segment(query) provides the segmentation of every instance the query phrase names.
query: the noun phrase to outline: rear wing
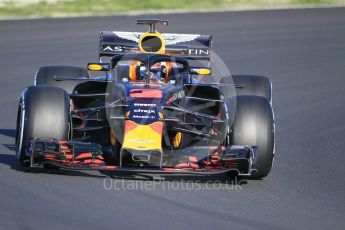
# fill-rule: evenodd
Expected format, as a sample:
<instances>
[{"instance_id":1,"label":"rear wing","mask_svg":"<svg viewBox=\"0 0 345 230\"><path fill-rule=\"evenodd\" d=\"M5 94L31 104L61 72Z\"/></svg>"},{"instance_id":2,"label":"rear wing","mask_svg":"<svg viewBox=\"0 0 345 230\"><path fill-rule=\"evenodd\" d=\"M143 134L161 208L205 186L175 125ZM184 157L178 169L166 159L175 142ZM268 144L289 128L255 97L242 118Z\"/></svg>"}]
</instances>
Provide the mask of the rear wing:
<instances>
[{"instance_id":1,"label":"rear wing","mask_svg":"<svg viewBox=\"0 0 345 230\"><path fill-rule=\"evenodd\" d=\"M212 35L188 34L183 34L161 33L165 41L165 53L184 57L188 59L201 60L205 60L210 61L211 57ZM140 37L145 33L139 32L133 32L111 31L101 31L100 34L99 59L106 56L113 56L116 54L123 54L129 52L139 52L138 44Z\"/></svg>"}]
</instances>

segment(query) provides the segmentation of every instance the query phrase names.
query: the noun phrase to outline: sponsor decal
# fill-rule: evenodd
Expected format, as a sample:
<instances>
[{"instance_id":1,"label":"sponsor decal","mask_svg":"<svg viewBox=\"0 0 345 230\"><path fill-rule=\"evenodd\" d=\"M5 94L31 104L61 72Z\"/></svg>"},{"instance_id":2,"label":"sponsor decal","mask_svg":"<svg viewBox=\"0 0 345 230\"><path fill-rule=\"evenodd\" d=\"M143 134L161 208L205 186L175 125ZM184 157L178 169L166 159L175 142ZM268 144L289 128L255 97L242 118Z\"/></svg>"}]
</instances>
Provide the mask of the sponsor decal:
<instances>
[{"instance_id":1,"label":"sponsor decal","mask_svg":"<svg viewBox=\"0 0 345 230\"><path fill-rule=\"evenodd\" d=\"M208 56L210 55L209 50L208 48L189 48L188 50L188 54L194 56Z\"/></svg>"},{"instance_id":2,"label":"sponsor decal","mask_svg":"<svg viewBox=\"0 0 345 230\"><path fill-rule=\"evenodd\" d=\"M156 104L152 104L140 103L134 103L134 106L138 107L142 106L140 107L156 107Z\"/></svg>"},{"instance_id":3,"label":"sponsor decal","mask_svg":"<svg viewBox=\"0 0 345 230\"><path fill-rule=\"evenodd\" d=\"M133 117L132 115L133 119L155 119L156 117L155 116L143 115L133 115Z\"/></svg>"},{"instance_id":4,"label":"sponsor decal","mask_svg":"<svg viewBox=\"0 0 345 230\"><path fill-rule=\"evenodd\" d=\"M153 140L148 140L136 139L132 139L130 140L129 141L129 142L138 143L151 143L156 141Z\"/></svg>"},{"instance_id":5,"label":"sponsor decal","mask_svg":"<svg viewBox=\"0 0 345 230\"><path fill-rule=\"evenodd\" d=\"M113 32L114 34L119 37L123 39L125 39L131 41L138 42L140 37L143 33L131 32L114 31Z\"/></svg>"},{"instance_id":6,"label":"sponsor decal","mask_svg":"<svg viewBox=\"0 0 345 230\"><path fill-rule=\"evenodd\" d=\"M177 92L172 95L167 101L166 104L169 104L174 101L185 97L185 91L183 90L178 92Z\"/></svg>"},{"instance_id":7,"label":"sponsor decal","mask_svg":"<svg viewBox=\"0 0 345 230\"><path fill-rule=\"evenodd\" d=\"M162 34L161 35L163 40L164 38L165 45L173 45L187 43L195 40L201 35L199 34L177 34L164 33ZM140 38L144 33L138 32L129 32L113 31L113 34L118 37L122 39L123 39L137 43L139 42ZM101 52L121 53L125 52L129 49L133 48L132 46L114 45L102 45L101 50L103 51ZM210 51L208 47L204 47L202 48L189 48L188 51L188 55L197 56L208 56L210 55Z\"/></svg>"},{"instance_id":8,"label":"sponsor decal","mask_svg":"<svg viewBox=\"0 0 345 230\"><path fill-rule=\"evenodd\" d=\"M102 46L101 50L103 51L101 52L124 52L126 51L124 46L115 45L117 46L111 45L113 46L109 45L104 45L106 46Z\"/></svg>"},{"instance_id":9,"label":"sponsor decal","mask_svg":"<svg viewBox=\"0 0 345 230\"><path fill-rule=\"evenodd\" d=\"M130 113L129 117L130 119L138 124L150 124L159 120L159 115L157 109L157 104L147 103L134 102L130 108L131 113Z\"/></svg>"},{"instance_id":10,"label":"sponsor decal","mask_svg":"<svg viewBox=\"0 0 345 230\"><path fill-rule=\"evenodd\" d=\"M136 113L144 113L151 114L157 112L155 110L143 109L134 109L133 111Z\"/></svg>"},{"instance_id":11,"label":"sponsor decal","mask_svg":"<svg viewBox=\"0 0 345 230\"><path fill-rule=\"evenodd\" d=\"M178 34L164 33L162 34L161 34L164 38L166 44L168 45L172 45L174 44L187 42L192 41L199 37L201 35L199 34ZM139 42L140 37L145 33L139 32L127 32L117 31L113 31L114 34L119 37L130 41Z\"/></svg>"},{"instance_id":12,"label":"sponsor decal","mask_svg":"<svg viewBox=\"0 0 345 230\"><path fill-rule=\"evenodd\" d=\"M166 45L172 45L174 44L187 42L192 41L199 37L201 35L197 34L161 34L163 35L165 40L166 40Z\"/></svg>"},{"instance_id":13,"label":"sponsor decal","mask_svg":"<svg viewBox=\"0 0 345 230\"><path fill-rule=\"evenodd\" d=\"M126 52L128 48L129 49L131 48L127 47L127 49L125 46L117 45L103 45L101 48L102 52L120 53ZM209 56L210 54L210 50L207 48L189 48L188 51L188 55L195 56Z\"/></svg>"}]
</instances>

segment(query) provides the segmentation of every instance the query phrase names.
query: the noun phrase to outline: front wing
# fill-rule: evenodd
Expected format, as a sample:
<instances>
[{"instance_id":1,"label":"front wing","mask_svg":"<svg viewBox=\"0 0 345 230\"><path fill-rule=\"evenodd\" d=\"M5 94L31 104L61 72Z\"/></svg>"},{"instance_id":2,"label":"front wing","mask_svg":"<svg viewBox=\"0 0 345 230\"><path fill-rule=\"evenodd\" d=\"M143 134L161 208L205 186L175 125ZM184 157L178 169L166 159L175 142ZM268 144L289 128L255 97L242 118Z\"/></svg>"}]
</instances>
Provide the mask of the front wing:
<instances>
[{"instance_id":1,"label":"front wing","mask_svg":"<svg viewBox=\"0 0 345 230\"><path fill-rule=\"evenodd\" d=\"M232 171L244 176L248 176L256 171L255 166L258 148L254 146L232 146L228 148L222 146L206 147L191 147L168 152L170 156L169 164L156 167L130 166L107 165L103 156L102 146L94 143L90 143L50 139L39 139L35 138L30 141L26 148L26 153L30 158L30 167L43 167L50 165L56 166L63 169L74 170L87 170L110 171L121 174L153 174L204 175L223 174Z\"/></svg>"}]
</instances>

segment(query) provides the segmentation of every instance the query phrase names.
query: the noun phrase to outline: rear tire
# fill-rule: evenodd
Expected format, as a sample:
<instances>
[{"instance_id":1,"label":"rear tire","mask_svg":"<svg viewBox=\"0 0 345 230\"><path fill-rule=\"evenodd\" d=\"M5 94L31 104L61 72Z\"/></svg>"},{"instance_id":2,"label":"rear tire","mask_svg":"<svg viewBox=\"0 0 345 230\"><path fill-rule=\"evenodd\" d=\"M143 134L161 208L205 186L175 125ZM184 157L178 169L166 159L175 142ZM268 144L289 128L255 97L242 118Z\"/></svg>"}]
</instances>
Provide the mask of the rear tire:
<instances>
[{"instance_id":1,"label":"rear tire","mask_svg":"<svg viewBox=\"0 0 345 230\"><path fill-rule=\"evenodd\" d=\"M256 163L254 168L258 170L249 178L259 179L267 176L271 169L274 156L274 139L275 133L273 111L269 102L265 97L255 96L238 96L228 99L228 104L230 119L233 118L233 121L230 130L229 136L230 140L229 141L231 145L249 145L258 147L258 154Z\"/></svg>"},{"instance_id":2,"label":"rear tire","mask_svg":"<svg viewBox=\"0 0 345 230\"><path fill-rule=\"evenodd\" d=\"M55 78L63 77L64 78L89 78L89 75L87 70L83 68L70 66L45 66L40 68L37 72L35 76L35 85L44 85L55 86L64 89L67 93L71 94L75 86L81 82L78 80L74 80L56 81Z\"/></svg>"},{"instance_id":3,"label":"rear tire","mask_svg":"<svg viewBox=\"0 0 345 230\"><path fill-rule=\"evenodd\" d=\"M230 77L223 77L220 81L221 84L235 84L241 86L241 88L236 88L236 90L233 90L233 88L224 86L220 88L226 98L229 98L233 96L250 95L260 96L265 97L271 104L272 98L272 86L271 82L268 78L263 76L247 75L234 75Z\"/></svg>"},{"instance_id":4,"label":"rear tire","mask_svg":"<svg viewBox=\"0 0 345 230\"><path fill-rule=\"evenodd\" d=\"M17 119L16 144L17 148L17 158L23 166L29 166L29 155L25 153L26 146L32 138L52 138L60 140L68 140L71 126L69 100L67 93L62 89L50 86L32 86L25 89L19 103Z\"/></svg>"}]
</instances>

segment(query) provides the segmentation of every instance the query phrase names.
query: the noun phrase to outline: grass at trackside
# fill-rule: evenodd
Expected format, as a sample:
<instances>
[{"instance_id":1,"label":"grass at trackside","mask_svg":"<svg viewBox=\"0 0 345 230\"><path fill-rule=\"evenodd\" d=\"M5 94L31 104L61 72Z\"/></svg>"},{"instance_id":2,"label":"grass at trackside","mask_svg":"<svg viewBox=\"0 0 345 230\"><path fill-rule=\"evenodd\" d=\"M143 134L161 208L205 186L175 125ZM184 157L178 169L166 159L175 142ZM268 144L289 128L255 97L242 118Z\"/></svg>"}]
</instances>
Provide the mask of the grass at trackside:
<instances>
[{"instance_id":1,"label":"grass at trackside","mask_svg":"<svg viewBox=\"0 0 345 230\"><path fill-rule=\"evenodd\" d=\"M37 16L52 17L57 16L80 15L97 15L118 14L132 12L149 12L169 10L201 10L224 9L253 8L261 8L298 6L321 5L345 5L345 0L57 0L53 3L43 0L38 3L32 4L19 4L15 2L21 0L6 0L4 5L0 6L0 17L16 17Z\"/></svg>"}]
</instances>

